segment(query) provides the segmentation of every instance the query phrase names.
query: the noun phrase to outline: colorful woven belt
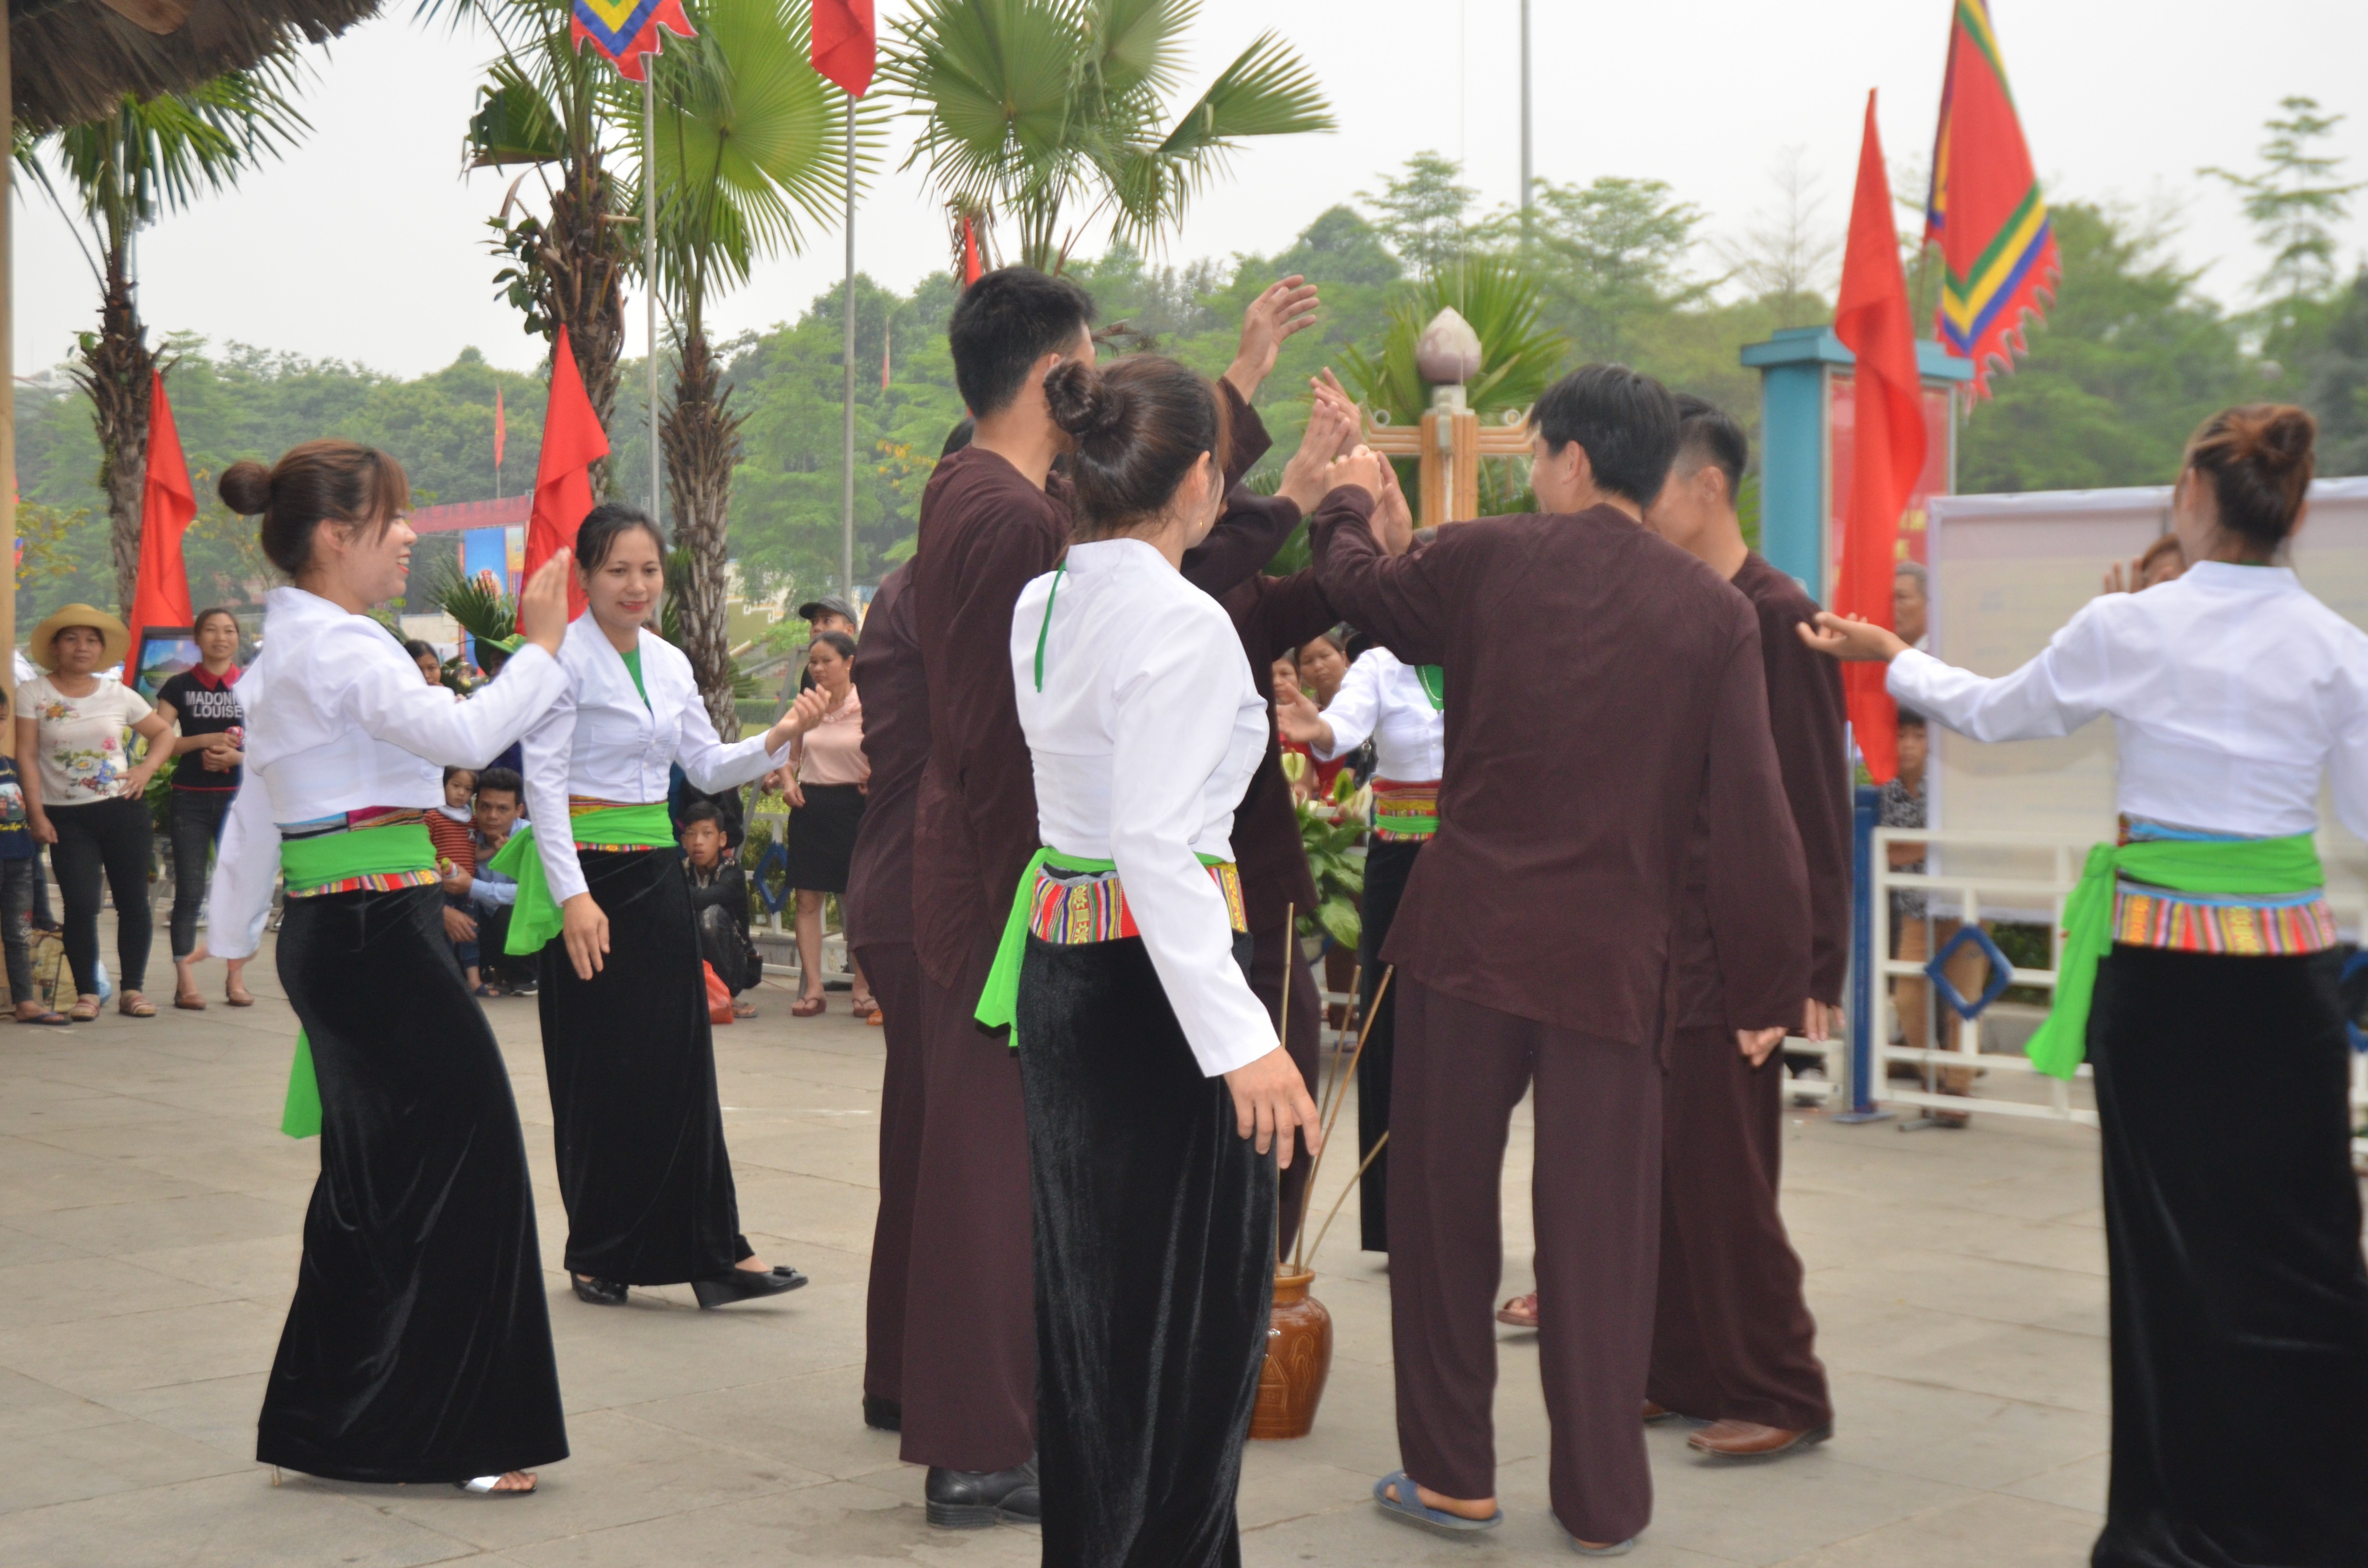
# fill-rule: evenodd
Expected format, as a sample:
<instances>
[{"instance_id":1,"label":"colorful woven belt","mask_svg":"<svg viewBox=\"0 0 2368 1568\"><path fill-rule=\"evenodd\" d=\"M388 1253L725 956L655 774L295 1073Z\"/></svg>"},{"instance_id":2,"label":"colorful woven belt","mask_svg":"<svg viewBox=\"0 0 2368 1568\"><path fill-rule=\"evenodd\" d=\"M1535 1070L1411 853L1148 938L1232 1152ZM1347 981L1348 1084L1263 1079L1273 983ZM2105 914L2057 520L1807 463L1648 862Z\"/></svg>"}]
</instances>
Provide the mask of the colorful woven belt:
<instances>
[{"instance_id":1,"label":"colorful woven belt","mask_svg":"<svg viewBox=\"0 0 2368 1568\"><path fill-rule=\"evenodd\" d=\"M1440 780L1411 782L1375 778L1372 783L1372 832L1375 838L1386 842L1419 841L1436 835L1440 824L1438 811Z\"/></svg>"},{"instance_id":2,"label":"colorful woven belt","mask_svg":"<svg viewBox=\"0 0 2368 1568\"><path fill-rule=\"evenodd\" d=\"M2278 899L2181 894L2123 881L2117 885L2113 914L2113 940L2122 944L2185 952L2234 956L2290 956L2325 951L2340 942L2334 917L2323 894L2313 892Z\"/></svg>"},{"instance_id":3,"label":"colorful woven belt","mask_svg":"<svg viewBox=\"0 0 2368 1568\"><path fill-rule=\"evenodd\" d=\"M1140 937L1117 873L1061 876L1049 867L1041 869L1029 896L1028 931L1040 939L1060 945L1082 945ZM1225 898L1231 928L1238 934L1248 930L1237 868L1233 862L1220 862L1205 868Z\"/></svg>"},{"instance_id":4,"label":"colorful woven belt","mask_svg":"<svg viewBox=\"0 0 2368 1568\"><path fill-rule=\"evenodd\" d=\"M389 892L438 883L433 847L426 831L424 812L415 808L367 807L328 818L282 825L282 863L288 898L302 898L357 892Z\"/></svg>"}]
</instances>

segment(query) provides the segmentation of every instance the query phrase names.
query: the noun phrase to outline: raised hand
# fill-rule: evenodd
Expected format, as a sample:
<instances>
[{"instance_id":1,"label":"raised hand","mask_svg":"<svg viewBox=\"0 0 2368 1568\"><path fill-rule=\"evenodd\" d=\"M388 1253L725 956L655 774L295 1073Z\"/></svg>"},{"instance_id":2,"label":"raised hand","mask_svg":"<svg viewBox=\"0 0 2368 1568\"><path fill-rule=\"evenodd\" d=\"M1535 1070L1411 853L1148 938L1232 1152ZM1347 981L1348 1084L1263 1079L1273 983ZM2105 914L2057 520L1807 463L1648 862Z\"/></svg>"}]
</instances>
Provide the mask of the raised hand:
<instances>
[{"instance_id":1,"label":"raised hand","mask_svg":"<svg viewBox=\"0 0 2368 1568\"><path fill-rule=\"evenodd\" d=\"M829 709L829 698L817 685L801 691L790 708L766 736L766 749L768 753L777 752L821 722Z\"/></svg>"},{"instance_id":2,"label":"raised hand","mask_svg":"<svg viewBox=\"0 0 2368 1568\"><path fill-rule=\"evenodd\" d=\"M1331 461L1358 434L1358 417L1353 404L1327 395L1319 388L1312 402L1308 422L1299 447L1286 464L1277 494L1296 503L1303 514L1312 512L1328 488L1327 472Z\"/></svg>"},{"instance_id":3,"label":"raised hand","mask_svg":"<svg viewBox=\"0 0 2368 1568\"><path fill-rule=\"evenodd\" d=\"M1359 488L1376 500L1383 494L1387 483L1381 475L1389 466L1386 460L1360 443L1346 456L1338 459L1328 465L1326 490L1346 486Z\"/></svg>"},{"instance_id":4,"label":"raised hand","mask_svg":"<svg viewBox=\"0 0 2368 1568\"><path fill-rule=\"evenodd\" d=\"M1315 324L1316 286L1306 284L1303 276L1294 274L1272 284L1256 299L1246 312L1239 349L1224 377L1248 402L1274 367L1282 343L1290 336Z\"/></svg>"},{"instance_id":5,"label":"raised hand","mask_svg":"<svg viewBox=\"0 0 2368 1568\"><path fill-rule=\"evenodd\" d=\"M1796 629L1804 642L1814 650L1842 660L1891 660L1910 646L1889 629L1875 625L1856 615L1846 617L1820 610L1813 622L1801 622Z\"/></svg>"},{"instance_id":6,"label":"raised hand","mask_svg":"<svg viewBox=\"0 0 2368 1568\"><path fill-rule=\"evenodd\" d=\"M1293 685L1276 687L1274 707L1279 735L1284 740L1321 751L1329 751L1334 738L1330 725L1304 688Z\"/></svg>"},{"instance_id":7,"label":"raised hand","mask_svg":"<svg viewBox=\"0 0 2368 1568\"><path fill-rule=\"evenodd\" d=\"M555 658L568 626L568 581L574 565L572 550L563 548L542 564L529 581L520 597L516 624L519 634Z\"/></svg>"},{"instance_id":8,"label":"raised hand","mask_svg":"<svg viewBox=\"0 0 2368 1568\"><path fill-rule=\"evenodd\" d=\"M1398 480L1394 464L1384 459L1380 465L1380 476L1385 488L1377 498L1371 522L1377 541L1385 553L1393 555L1402 554L1411 548L1415 527L1409 506Z\"/></svg>"}]
</instances>

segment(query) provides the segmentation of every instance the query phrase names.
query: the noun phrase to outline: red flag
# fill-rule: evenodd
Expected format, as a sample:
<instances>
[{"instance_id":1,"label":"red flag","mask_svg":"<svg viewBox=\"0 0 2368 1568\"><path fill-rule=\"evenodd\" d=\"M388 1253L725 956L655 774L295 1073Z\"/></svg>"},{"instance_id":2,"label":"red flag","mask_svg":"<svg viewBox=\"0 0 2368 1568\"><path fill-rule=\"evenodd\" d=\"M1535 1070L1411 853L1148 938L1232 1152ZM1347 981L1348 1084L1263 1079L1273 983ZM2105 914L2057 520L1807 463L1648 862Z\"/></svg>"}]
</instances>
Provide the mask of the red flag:
<instances>
[{"instance_id":1,"label":"red flag","mask_svg":"<svg viewBox=\"0 0 2368 1568\"><path fill-rule=\"evenodd\" d=\"M976 282L984 273L980 251L972 218L966 213L962 219L963 250L962 284L964 289Z\"/></svg>"},{"instance_id":2,"label":"red flag","mask_svg":"<svg viewBox=\"0 0 2368 1568\"><path fill-rule=\"evenodd\" d=\"M881 370L881 387L884 391L889 389L891 382L891 352L893 342L893 325L883 335L883 351Z\"/></svg>"},{"instance_id":3,"label":"red flag","mask_svg":"<svg viewBox=\"0 0 2368 1568\"><path fill-rule=\"evenodd\" d=\"M503 464L506 443L506 416L502 390L497 386L496 392L493 437L493 449L494 460L498 471Z\"/></svg>"},{"instance_id":4,"label":"red flag","mask_svg":"<svg viewBox=\"0 0 2368 1568\"><path fill-rule=\"evenodd\" d=\"M1913 326L1876 121L1874 95L1871 92L1834 325L1836 335L1855 355L1851 486L1840 551L1834 609L1890 628L1900 518L1924 462L1926 444ZM1846 694L1855 739L1873 779L1883 783L1896 775L1896 707L1884 687L1884 665L1867 661L1845 665Z\"/></svg>"},{"instance_id":5,"label":"red flag","mask_svg":"<svg viewBox=\"0 0 2368 1568\"><path fill-rule=\"evenodd\" d=\"M543 562L564 547L572 547L581 522L594 506L587 464L609 453L609 443L582 386L565 327L562 326L554 347L550 397L543 426L533 500L528 529L521 586ZM571 618L583 612L586 603L579 583L571 578L569 598Z\"/></svg>"},{"instance_id":6,"label":"red flag","mask_svg":"<svg viewBox=\"0 0 2368 1568\"><path fill-rule=\"evenodd\" d=\"M876 63L876 38L873 0L814 0L812 15L811 62L814 70L855 98L864 96L872 79Z\"/></svg>"},{"instance_id":7,"label":"red flag","mask_svg":"<svg viewBox=\"0 0 2368 1568\"><path fill-rule=\"evenodd\" d=\"M140 556L130 623L131 642L128 658L136 665L144 627L188 627L194 619L181 543L183 531L197 513L197 503L161 375L152 370L150 436L142 495Z\"/></svg>"}]
</instances>

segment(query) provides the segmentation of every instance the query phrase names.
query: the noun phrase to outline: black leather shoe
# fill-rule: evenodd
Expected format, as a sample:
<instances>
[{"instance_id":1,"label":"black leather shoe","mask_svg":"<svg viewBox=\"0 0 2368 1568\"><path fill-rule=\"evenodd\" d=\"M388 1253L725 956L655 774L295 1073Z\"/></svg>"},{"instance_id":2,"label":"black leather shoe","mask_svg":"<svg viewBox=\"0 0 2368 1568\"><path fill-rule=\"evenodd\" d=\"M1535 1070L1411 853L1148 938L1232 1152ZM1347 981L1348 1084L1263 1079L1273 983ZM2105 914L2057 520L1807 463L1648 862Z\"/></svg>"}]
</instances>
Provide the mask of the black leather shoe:
<instances>
[{"instance_id":1,"label":"black leather shoe","mask_svg":"<svg viewBox=\"0 0 2368 1568\"><path fill-rule=\"evenodd\" d=\"M607 1306L620 1306L626 1304L629 1288L623 1283L570 1273L570 1278L574 1292L578 1299L589 1304Z\"/></svg>"},{"instance_id":2,"label":"black leather shoe","mask_svg":"<svg viewBox=\"0 0 2368 1568\"><path fill-rule=\"evenodd\" d=\"M765 1272L735 1268L725 1278L692 1281L698 1305L704 1310L741 1301L780 1294L803 1287L809 1280L793 1268L779 1267Z\"/></svg>"},{"instance_id":3,"label":"black leather shoe","mask_svg":"<svg viewBox=\"0 0 2368 1568\"><path fill-rule=\"evenodd\" d=\"M901 1431L901 1401L866 1394L862 1400L863 1420L867 1427L888 1432Z\"/></svg>"},{"instance_id":4,"label":"black leather shoe","mask_svg":"<svg viewBox=\"0 0 2368 1568\"><path fill-rule=\"evenodd\" d=\"M969 1472L932 1467L928 1471L925 1488L928 1521L932 1526L948 1528L977 1528L1001 1522L1038 1524L1042 1517L1037 1462L1032 1459L1019 1467L991 1472Z\"/></svg>"}]
</instances>

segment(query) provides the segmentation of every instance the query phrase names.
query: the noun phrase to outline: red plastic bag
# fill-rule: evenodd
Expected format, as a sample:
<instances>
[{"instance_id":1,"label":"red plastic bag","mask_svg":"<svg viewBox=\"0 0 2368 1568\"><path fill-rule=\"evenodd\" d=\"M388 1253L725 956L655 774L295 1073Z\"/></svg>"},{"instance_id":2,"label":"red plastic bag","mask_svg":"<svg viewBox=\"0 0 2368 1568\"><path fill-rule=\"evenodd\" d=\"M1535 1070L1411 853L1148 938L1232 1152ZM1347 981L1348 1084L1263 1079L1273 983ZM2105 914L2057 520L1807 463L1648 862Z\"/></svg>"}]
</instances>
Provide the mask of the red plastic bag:
<instances>
[{"instance_id":1,"label":"red plastic bag","mask_svg":"<svg viewBox=\"0 0 2368 1568\"><path fill-rule=\"evenodd\" d=\"M715 1025L726 1025L734 1022L734 998L727 985L717 974L712 965L701 960L711 1022Z\"/></svg>"}]
</instances>

